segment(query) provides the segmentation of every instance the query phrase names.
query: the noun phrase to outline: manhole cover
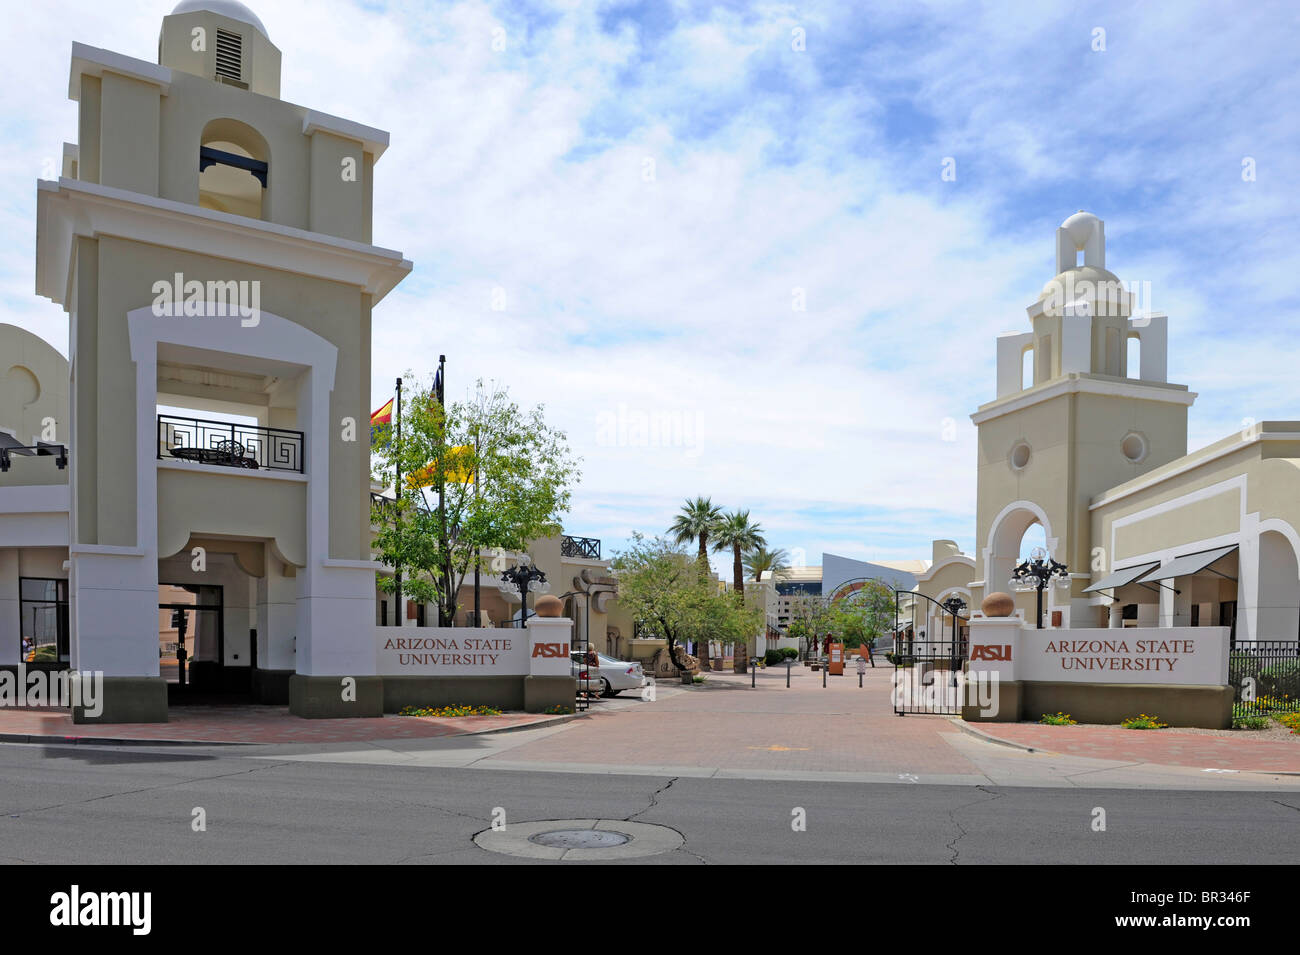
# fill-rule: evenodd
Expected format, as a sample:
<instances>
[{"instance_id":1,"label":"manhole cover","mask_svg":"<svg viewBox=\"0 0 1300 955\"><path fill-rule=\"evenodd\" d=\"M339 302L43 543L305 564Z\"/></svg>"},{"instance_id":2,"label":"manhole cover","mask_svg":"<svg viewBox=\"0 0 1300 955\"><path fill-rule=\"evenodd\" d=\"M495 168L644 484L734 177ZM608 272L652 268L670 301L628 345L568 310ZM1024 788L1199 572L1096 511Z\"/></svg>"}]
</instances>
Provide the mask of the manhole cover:
<instances>
[{"instance_id":1,"label":"manhole cover","mask_svg":"<svg viewBox=\"0 0 1300 955\"><path fill-rule=\"evenodd\" d=\"M606 819L553 819L506 824L503 828L487 828L473 836L474 843L484 850L518 857L558 861L607 861L648 856L674 851L683 845L684 839L678 831L666 826Z\"/></svg>"},{"instance_id":2,"label":"manhole cover","mask_svg":"<svg viewBox=\"0 0 1300 955\"><path fill-rule=\"evenodd\" d=\"M566 829L546 832L529 837L529 841L544 846L563 849L591 849L608 848L625 844L631 840L630 836L624 833L594 829Z\"/></svg>"}]
</instances>

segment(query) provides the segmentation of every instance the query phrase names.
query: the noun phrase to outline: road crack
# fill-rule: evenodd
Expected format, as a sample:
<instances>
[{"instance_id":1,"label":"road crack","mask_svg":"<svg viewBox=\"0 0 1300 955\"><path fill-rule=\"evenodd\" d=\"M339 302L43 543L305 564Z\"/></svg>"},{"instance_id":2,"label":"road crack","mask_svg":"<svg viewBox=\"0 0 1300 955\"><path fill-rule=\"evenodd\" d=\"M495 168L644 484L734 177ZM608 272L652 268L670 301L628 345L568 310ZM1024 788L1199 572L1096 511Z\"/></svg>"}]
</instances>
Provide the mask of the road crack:
<instances>
[{"instance_id":1,"label":"road crack","mask_svg":"<svg viewBox=\"0 0 1300 955\"><path fill-rule=\"evenodd\" d=\"M658 805L658 797L672 787L679 777L671 777L667 783L650 794L649 799L649 804L641 810L623 819L626 822L633 821L639 816L647 812Z\"/></svg>"},{"instance_id":2,"label":"road crack","mask_svg":"<svg viewBox=\"0 0 1300 955\"><path fill-rule=\"evenodd\" d=\"M958 830L958 835L945 846L952 854L948 864L957 865L960 852L958 844L969 831L956 819L956 814L965 808L990 801L981 799L971 801L955 807L948 812L949 819ZM973 787L978 791L990 797L994 800L1002 798L1004 794L988 790L984 785Z\"/></svg>"}]
</instances>

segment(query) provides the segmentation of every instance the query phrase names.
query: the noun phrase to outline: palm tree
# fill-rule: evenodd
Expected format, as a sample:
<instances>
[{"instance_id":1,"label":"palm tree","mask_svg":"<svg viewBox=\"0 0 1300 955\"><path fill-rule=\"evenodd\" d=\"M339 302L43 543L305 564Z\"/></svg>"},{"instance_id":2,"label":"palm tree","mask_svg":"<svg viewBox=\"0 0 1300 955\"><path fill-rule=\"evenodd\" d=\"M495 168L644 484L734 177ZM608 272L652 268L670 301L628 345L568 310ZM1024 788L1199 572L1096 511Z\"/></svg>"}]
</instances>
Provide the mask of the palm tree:
<instances>
[{"instance_id":1,"label":"palm tree","mask_svg":"<svg viewBox=\"0 0 1300 955\"><path fill-rule=\"evenodd\" d=\"M789 570L788 555L784 549L769 550L764 546L760 545L749 550L744 556L743 566L746 573L753 577L756 582L761 581L763 573L768 573L772 579L782 578Z\"/></svg>"},{"instance_id":2,"label":"palm tree","mask_svg":"<svg viewBox=\"0 0 1300 955\"><path fill-rule=\"evenodd\" d=\"M693 500L687 499L682 508L670 527L669 532L678 544L698 540L699 549L697 561L700 578L706 578L709 572L708 553L708 539L722 520L722 511L720 507L713 505L709 497L698 496ZM701 669L712 669L708 659L707 642L705 640L705 651L699 654Z\"/></svg>"},{"instance_id":3,"label":"palm tree","mask_svg":"<svg viewBox=\"0 0 1300 955\"><path fill-rule=\"evenodd\" d=\"M760 525L750 522L750 512L738 510L725 516L716 529L715 551L731 550L733 555L733 588L737 601L744 604L744 583L743 552L764 546L766 542ZM747 646L739 643L734 654L733 668L736 673L746 673Z\"/></svg>"}]
</instances>

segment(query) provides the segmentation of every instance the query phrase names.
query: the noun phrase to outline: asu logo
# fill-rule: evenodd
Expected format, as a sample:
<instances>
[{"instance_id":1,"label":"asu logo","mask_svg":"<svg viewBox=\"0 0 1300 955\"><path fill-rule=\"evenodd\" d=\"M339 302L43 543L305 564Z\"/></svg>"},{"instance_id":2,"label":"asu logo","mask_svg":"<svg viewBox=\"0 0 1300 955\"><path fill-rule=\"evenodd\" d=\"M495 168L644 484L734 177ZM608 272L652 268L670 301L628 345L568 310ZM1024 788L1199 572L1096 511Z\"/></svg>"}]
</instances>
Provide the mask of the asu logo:
<instances>
[{"instance_id":1,"label":"asu logo","mask_svg":"<svg viewBox=\"0 0 1300 955\"><path fill-rule=\"evenodd\" d=\"M970 659L973 661L977 660L998 661L1011 661L1011 645L996 646L992 645L977 645L971 647Z\"/></svg>"},{"instance_id":2,"label":"asu logo","mask_svg":"<svg viewBox=\"0 0 1300 955\"><path fill-rule=\"evenodd\" d=\"M567 656L570 652L570 648L568 644L560 643L539 643L534 645L532 655L533 658L541 657L554 658L561 658Z\"/></svg>"}]
</instances>

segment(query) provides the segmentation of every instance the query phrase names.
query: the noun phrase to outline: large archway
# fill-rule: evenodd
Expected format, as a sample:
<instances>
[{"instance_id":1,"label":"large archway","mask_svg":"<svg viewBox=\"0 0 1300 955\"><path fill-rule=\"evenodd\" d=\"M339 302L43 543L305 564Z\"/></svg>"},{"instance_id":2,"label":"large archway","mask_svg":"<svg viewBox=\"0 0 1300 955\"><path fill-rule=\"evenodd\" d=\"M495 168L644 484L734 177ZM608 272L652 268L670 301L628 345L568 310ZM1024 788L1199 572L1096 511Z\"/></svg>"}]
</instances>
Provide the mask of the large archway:
<instances>
[{"instance_id":1,"label":"large archway","mask_svg":"<svg viewBox=\"0 0 1300 955\"><path fill-rule=\"evenodd\" d=\"M993 522L984 554L985 594L1009 589L1012 571L1027 554L1024 548L1039 544L1044 547L1049 557L1055 558L1058 543L1045 511L1031 501L1017 501L1004 508Z\"/></svg>"},{"instance_id":2,"label":"large archway","mask_svg":"<svg viewBox=\"0 0 1300 955\"><path fill-rule=\"evenodd\" d=\"M1281 531L1267 530L1259 535L1258 584L1257 612L1255 639L1295 641L1300 637L1300 562L1291 541Z\"/></svg>"}]
</instances>

